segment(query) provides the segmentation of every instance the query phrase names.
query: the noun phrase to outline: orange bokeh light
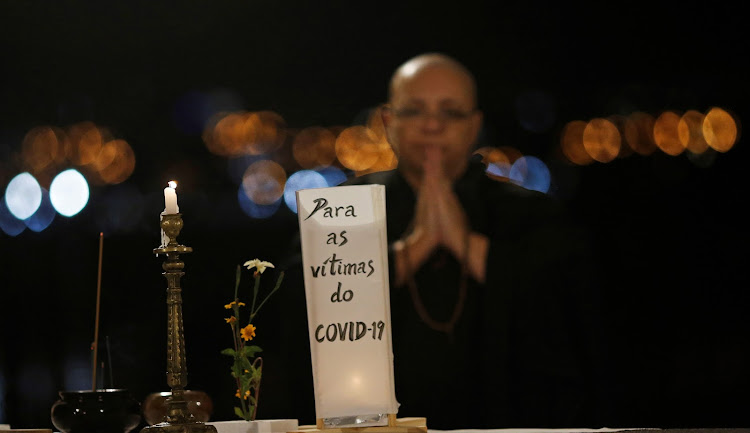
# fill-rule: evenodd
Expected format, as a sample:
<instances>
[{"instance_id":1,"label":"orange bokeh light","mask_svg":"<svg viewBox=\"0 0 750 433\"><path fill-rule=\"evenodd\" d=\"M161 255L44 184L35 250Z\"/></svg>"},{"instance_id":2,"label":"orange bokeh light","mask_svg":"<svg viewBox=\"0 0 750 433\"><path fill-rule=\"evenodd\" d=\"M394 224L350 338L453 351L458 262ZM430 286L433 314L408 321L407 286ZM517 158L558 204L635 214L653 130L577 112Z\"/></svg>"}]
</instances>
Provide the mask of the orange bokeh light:
<instances>
[{"instance_id":1,"label":"orange bokeh light","mask_svg":"<svg viewBox=\"0 0 750 433\"><path fill-rule=\"evenodd\" d=\"M330 166L336 158L335 149L336 136L329 129L318 126L303 129L295 136L292 145L292 153L295 160L302 168L307 169Z\"/></svg>"},{"instance_id":2,"label":"orange bokeh light","mask_svg":"<svg viewBox=\"0 0 750 433\"><path fill-rule=\"evenodd\" d=\"M679 141L685 148L694 154L700 154L704 152L708 149L708 145L703 135L703 131L702 127L705 116L701 113L695 110L687 110L681 117L678 123L677 130Z\"/></svg>"},{"instance_id":3,"label":"orange bokeh light","mask_svg":"<svg viewBox=\"0 0 750 433\"><path fill-rule=\"evenodd\" d=\"M583 142L583 135L587 122L579 120L575 120L567 123L562 130L560 145L561 150L566 159L572 163L578 165L586 165L591 164L594 160L584 147Z\"/></svg>"},{"instance_id":4,"label":"orange bokeh light","mask_svg":"<svg viewBox=\"0 0 750 433\"><path fill-rule=\"evenodd\" d=\"M369 127L357 125L344 129L339 135L336 140L335 147L336 154L338 159L343 166L357 172L361 172L369 169L379 160L379 141L377 135Z\"/></svg>"},{"instance_id":5,"label":"orange bokeh light","mask_svg":"<svg viewBox=\"0 0 750 433\"><path fill-rule=\"evenodd\" d=\"M621 137L617 128L611 121L601 118L595 118L588 122L583 131L583 145L586 151L594 160L604 163L612 161L618 156L621 145Z\"/></svg>"},{"instance_id":6,"label":"orange bokeh light","mask_svg":"<svg viewBox=\"0 0 750 433\"><path fill-rule=\"evenodd\" d=\"M94 165L100 178L107 184L117 184L121 183L130 177L134 170L136 161L135 155L131 147L127 141L120 139L116 139L105 143Z\"/></svg>"},{"instance_id":7,"label":"orange bokeh light","mask_svg":"<svg viewBox=\"0 0 750 433\"><path fill-rule=\"evenodd\" d=\"M719 152L726 152L732 148L738 139L738 124L730 113L723 109L717 107L713 107L707 112L702 126L703 130L703 134L709 146Z\"/></svg>"},{"instance_id":8,"label":"orange bokeh light","mask_svg":"<svg viewBox=\"0 0 750 433\"><path fill-rule=\"evenodd\" d=\"M246 195L257 204L266 205L274 204L283 194L287 177L285 171L281 165L271 160L260 160L253 163L245 170L242 180L242 186Z\"/></svg>"},{"instance_id":9,"label":"orange bokeh light","mask_svg":"<svg viewBox=\"0 0 750 433\"><path fill-rule=\"evenodd\" d=\"M685 149L679 138L678 130L678 126L681 116L673 111L668 110L663 112L656 118L653 131L654 141L658 148L669 155L676 156L682 153Z\"/></svg>"}]
</instances>

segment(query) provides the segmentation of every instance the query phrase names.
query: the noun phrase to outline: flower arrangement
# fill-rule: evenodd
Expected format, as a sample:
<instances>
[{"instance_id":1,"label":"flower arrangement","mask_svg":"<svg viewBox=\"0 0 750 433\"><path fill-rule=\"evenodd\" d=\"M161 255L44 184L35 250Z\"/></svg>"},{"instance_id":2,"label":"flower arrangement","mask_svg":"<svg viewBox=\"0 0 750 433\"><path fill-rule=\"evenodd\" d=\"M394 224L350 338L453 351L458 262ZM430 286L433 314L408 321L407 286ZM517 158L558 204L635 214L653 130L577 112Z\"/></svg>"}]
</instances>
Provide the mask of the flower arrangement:
<instances>
[{"instance_id":1,"label":"flower arrangement","mask_svg":"<svg viewBox=\"0 0 750 433\"><path fill-rule=\"evenodd\" d=\"M221 354L227 355L233 358L231 373L236 382L237 391L235 395L239 400L240 405L234 408L235 414L242 419L249 421L255 420L259 396L263 359L255 355L263 351L259 346L247 343L255 338L257 329L252 322L267 300L280 288L285 272L280 273L273 289L257 304L260 288L261 276L267 268L275 268L272 263L256 259L245 262L243 266L250 270L255 269L253 274L254 284L251 304L247 324L243 327L240 320L240 310L247 305L239 300L239 290L241 275L241 266L237 266L233 301L223 307L232 311L232 315L224 320L231 326L233 341L233 348L222 349Z\"/></svg>"}]
</instances>

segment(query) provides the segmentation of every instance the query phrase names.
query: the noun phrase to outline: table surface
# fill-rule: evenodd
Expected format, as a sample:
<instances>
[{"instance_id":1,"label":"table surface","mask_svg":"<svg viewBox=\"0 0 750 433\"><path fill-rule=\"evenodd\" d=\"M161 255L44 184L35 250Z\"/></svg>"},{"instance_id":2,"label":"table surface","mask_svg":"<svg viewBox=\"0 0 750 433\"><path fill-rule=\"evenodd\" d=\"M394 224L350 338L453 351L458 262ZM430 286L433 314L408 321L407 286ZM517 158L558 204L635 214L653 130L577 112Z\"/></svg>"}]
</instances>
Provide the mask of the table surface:
<instances>
[{"instance_id":1,"label":"table surface","mask_svg":"<svg viewBox=\"0 0 750 433\"><path fill-rule=\"evenodd\" d=\"M619 432L626 433L653 433L657 432L662 433L750 433L750 428L644 428L639 428L514 428L492 429L466 429L444 430L428 429L427 433L615 433ZM314 429L314 426L303 426L299 427L302 431L306 428Z\"/></svg>"}]
</instances>

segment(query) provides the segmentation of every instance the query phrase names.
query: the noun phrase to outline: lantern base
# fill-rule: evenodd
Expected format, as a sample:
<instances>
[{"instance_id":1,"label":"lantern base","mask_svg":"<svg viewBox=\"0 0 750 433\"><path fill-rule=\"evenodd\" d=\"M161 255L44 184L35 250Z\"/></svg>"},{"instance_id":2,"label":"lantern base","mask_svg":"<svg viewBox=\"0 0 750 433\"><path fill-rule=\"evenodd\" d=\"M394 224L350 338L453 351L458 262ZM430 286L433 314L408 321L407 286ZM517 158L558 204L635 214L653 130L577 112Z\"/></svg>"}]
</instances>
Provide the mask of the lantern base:
<instances>
[{"instance_id":1,"label":"lantern base","mask_svg":"<svg viewBox=\"0 0 750 433\"><path fill-rule=\"evenodd\" d=\"M316 426L300 426L300 430L291 431L286 433L311 433L315 432L326 433L427 433L426 418L422 417L414 417L396 418L395 414L388 414L388 426L354 427L325 427L323 419L318 419Z\"/></svg>"}]
</instances>

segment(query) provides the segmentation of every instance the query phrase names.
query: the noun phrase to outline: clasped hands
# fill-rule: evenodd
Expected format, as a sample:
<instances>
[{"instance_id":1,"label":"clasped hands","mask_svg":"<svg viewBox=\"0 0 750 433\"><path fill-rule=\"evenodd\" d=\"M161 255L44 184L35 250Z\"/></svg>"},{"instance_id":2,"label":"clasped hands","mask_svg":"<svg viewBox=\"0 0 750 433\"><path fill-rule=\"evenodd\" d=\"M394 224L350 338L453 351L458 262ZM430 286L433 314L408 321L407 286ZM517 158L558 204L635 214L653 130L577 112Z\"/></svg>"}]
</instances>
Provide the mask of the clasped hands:
<instances>
[{"instance_id":1,"label":"clasped hands","mask_svg":"<svg viewBox=\"0 0 750 433\"><path fill-rule=\"evenodd\" d=\"M396 285L400 286L419 269L435 250L442 247L451 253L458 261L466 264L470 275L479 282L484 282L488 241L484 235L472 231L466 214L452 187L452 180L446 176L442 163L442 150L434 145L425 149L422 178L415 193L417 197L414 215L409 231L403 235L402 239L394 244L396 255Z\"/></svg>"}]
</instances>

